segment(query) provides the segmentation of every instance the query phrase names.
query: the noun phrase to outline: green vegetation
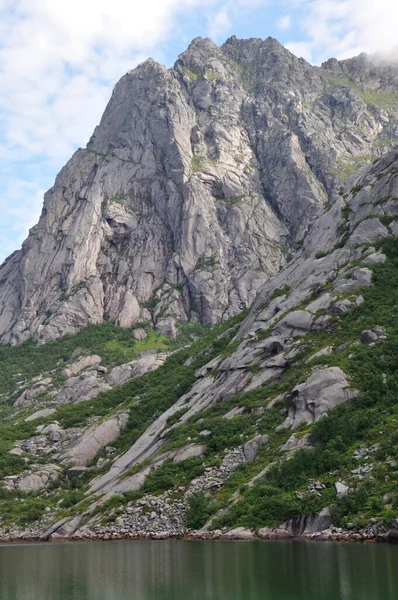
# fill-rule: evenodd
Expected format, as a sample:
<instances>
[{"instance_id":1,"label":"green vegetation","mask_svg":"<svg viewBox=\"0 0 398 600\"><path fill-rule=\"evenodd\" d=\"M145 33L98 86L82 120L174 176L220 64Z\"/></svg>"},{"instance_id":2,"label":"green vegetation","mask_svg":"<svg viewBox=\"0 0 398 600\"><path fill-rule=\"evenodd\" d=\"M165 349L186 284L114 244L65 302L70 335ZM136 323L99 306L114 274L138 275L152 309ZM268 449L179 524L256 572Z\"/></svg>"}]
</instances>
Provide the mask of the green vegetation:
<instances>
[{"instance_id":1,"label":"green vegetation","mask_svg":"<svg viewBox=\"0 0 398 600\"><path fill-rule=\"evenodd\" d=\"M204 470L203 460L197 458L193 458L176 463L171 460L166 461L163 465L149 474L144 485L140 491L144 493L153 493L158 494L170 489L178 485L182 486L186 485L193 479L203 474Z\"/></svg>"},{"instance_id":2,"label":"green vegetation","mask_svg":"<svg viewBox=\"0 0 398 600\"><path fill-rule=\"evenodd\" d=\"M217 255L213 255L209 257L208 256L204 256L200 257L195 267L195 271L207 270L211 269L219 265L219 261L217 259Z\"/></svg>"},{"instance_id":3,"label":"green vegetation","mask_svg":"<svg viewBox=\"0 0 398 600\"><path fill-rule=\"evenodd\" d=\"M210 165L214 163L213 162L209 157L194 154L191 159L191 168L193 172L203 171L206 166L206 165Z\"/></svg>"},{"instance_id":4,"label":"green vegetation","mask_svg":"<svg viewBox=\"0 0 398 600\"><path fill-rule=\"evenodd\" d=\"M342 405L330 412L328 416L310 428L313 449L298 451L291 459L280 462L277 453L268 455L268 461L271 457L278 462L258 484L248 490L243 489L242 499L214 524L215 527L224 526L233 527L237 526L258 527L278 524L295 515L312 513L331 505L335 524L343 526L350 521L361 527L372 517L382 520L388 525L398 509L398 494L396 486L398 450L397 424L398 420L398 323L397 319L398 301L398 240L389 237L379 245L389 258L385 264L374 266L374 286L361 290L365 303L339 318L336 334L311 334L305 342L313 344L311 352L328 342L339 346L334 353L318 359L311 364L338 365L351 377L353 385L360 390L360 395L351 405ZM384 342L370 347L365 345L349 346L358 339L361 331L377 324L387 328L389 336ZM336 500L334 482L338 480L346 481L354 491L341 500ZM374 468L364 481L354 477L351 471L370 462ZM327 486L320 496L308 493L307 487L311 480L320 480ZM374 449L370 458L357 460L353 452L361 446ZM240 483L247 481L248 475Z\"/></svg>"},{"instance_id":5,"label":"green vegetation","mask_svg":"<svg viewBox=\"0 0 398 600\"><path fill-rule=\"evenodd\" d=\"M199 79L202 75L200 72L194 71L184 66L180 66L179 68L182 74L188 78L195 81Z\"/></svg>"},{"instance_id":6,"label":"green vegetation","mask_svg":"<svg viewBox=\"0 0 398 600\"><path fill-rule=\"evenodd\" d=\"M311 332L306 336L302 351L290 364L282 378L246 393L241 392L195 415L186 423L169 430L163 451L174 450L190 443L206 443L204 458L193 458L177 463L169 460L149 474L141 491L112 498L97 509L109 520L116 518L124 505L147 493L156 494L183 486L202 474L207 467L220 465L225 452L252 438L254 433L267 434L270 442L261 448L255 460L238 468L213 498L200 493L192 495L188 503L188 527L199 528L220 508L231 507L213 523L213 527L259 527L278 524L293 516L313 513L327 506L331 507L335 524L343 526L350 522L360 527L372 517L388 523L398 510L398 492L396 487L398 456L398 240L389 237L378 244L387 257L386 263L372 265L374 286L360 290L366 302L337 318L331 332ZM191 345L172 355L160 369L100 395L95 399L75 405L60 406L54 416L64 427L85 425L94 417L109 415L116 410L129 409L129 418L126 429L112 445L118 453L126 450L156 418L176 402L194 383L196 370L217 356L230 354L239 342L230 343L245 313L208 331L200 325L187 324L182 332ZM287 461L280 458L279 448L292 433L274 429L284 421L286 405L280 400L268 410L264 410L268 403L307 378L314 366L334 366L341 367L361 394L351 404L340 406L319 422L310 427L303 427L296 432L297 437L310 433L313 448L299 451ZM0 493L0 509L4 522L26 524L40 518L47 507L54 509L61 500L57 514L69 514L85 506L84 486L99 470L87 473L75 482L62 481L45 498L2 489ZM0 428L0 478L25 469L24 460L9 455L8 451L16 441L33 435L36 424L5 420L11 410L4 406ZM108 326L83 331L78 343L71 337L51 344L55 351L61 347L69 359L75 348L84 348L88 338L100 354L106 352L111 357L117 348L123 347L125 331ZM361 332L377 325L387 328L389 338L373 346L355 344ZM35 355L31 348L38 350L39 357L32 367L39 368L43 346L24 345L25 364L30 367ZM337 500L334 485L340 479L353 489L343 500ZM307 358L327 345L334 345L335 351L307 363ZM319 495L310 493L307 488L312 481L322 481L326 488ZM372 466L371 474L359 480L352 471L367 464ZM246 407L244 413L231 419L222 418L232 407ZM269 464L269 471L253 487L247 486L250 480ZM363 446L371 450L369 458L354 458L354 451ZM20 348L0 348L6 357L8 352L14 361ZM187 409L182 406L180 411L170 419L169 426L175 425ZM153 332L154 338L143 342L169 346ZM239 489L239 501L230 505L232 496ZM142 464L132 468L126 475L131 475L146 465ZM275 295L290 293L290 288L276 290ZM343 208L344 223L349 219L349 209ZM200 434L204 429L211 433L206 439Z\"/></svg>"},{"instance_id":7,"label":"green vegetation","mask_svg":"<svg viewBox=\"0 0 398 600\"><path fill-rule=\"evenodd\" d=\"M42 345L37 345L32 340L20 346L12 347L0 346L0 362L2 366L0 374L0 393L10 393L14 391L17 384L54 369L60 368L75 357L81 354L97 354L103 357L103 365L112 366L133 360L143 349L154 349L165 350L168 346L168 340L158 332L152 330L148 330L148 337L142 341L135 340L132 329L123 329L109 323L105 322L99 325L92 325L74 335L70 335Z\"/></svg>"},{"instance_id":8,"label":"green vegetation","mask_svg":"<svg viewBox=\"0 0 398 600\"><path fill-rule=\"evenodd\" d=\"M205 496L201 491L190 496L188 503L187 524L188 528L197 530L203 526L211 515L217 510L217 504L209 498Z\"/></svg>"},{"instance_id":9,"label":"green vegetation","mask_svg":"<svg viewBox=\"0 0 398 600\"><path fill-rule=\"evenodd\" d=\"M280 296L285 295L289 295L291 289L289 285L284 285L284 286L280 288L276 288L273 292L271 296L271 299L274 299Z\"/></svg>"}]
</instances>

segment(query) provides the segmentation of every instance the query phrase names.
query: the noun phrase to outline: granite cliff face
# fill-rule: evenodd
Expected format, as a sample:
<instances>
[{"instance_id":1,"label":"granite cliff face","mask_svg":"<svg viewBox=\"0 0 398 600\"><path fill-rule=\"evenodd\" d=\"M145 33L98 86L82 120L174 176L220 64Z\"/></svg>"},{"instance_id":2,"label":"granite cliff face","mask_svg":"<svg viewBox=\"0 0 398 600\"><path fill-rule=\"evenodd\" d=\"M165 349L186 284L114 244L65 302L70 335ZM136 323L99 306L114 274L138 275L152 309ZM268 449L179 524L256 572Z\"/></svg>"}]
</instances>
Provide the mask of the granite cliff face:
<instances>
[{"instance_id":1,"label":"granite cliff face","mask_svg":"<svg viewBox=\"0 0 398 600\"><path fill-rule=\"evenodd\" d=\"M32 337L41 343L105 320L126 327L149 320L166 335L174 338L178 322L197 321L212 325L251 305L259 289L284 265L286 254L296 246L325 205L332 201L346 178L372 156L384 153L397 140L398 70L365 56L342 62L330 60L319 69L294 56L274 40L239 40L234 37L218 48L211 40L196 39L170 70L149 59L118 82L102 119L85 149L78 150L59 174L54 185L45 196L42 215L21 248L0 267L0 341L16 345Z\"/></svg>"},{"instance_id":2,"label":"granite cliff face","mask_svg":"<svg viewBox=\"0 0 398 600\"><path fill-rule=\"evenodd\" d=\"M398 150L394 150L355 172L347 181L341 195L311 223L303 243L280 272L260 288L251 309L193 339L176 352L145 351L126 365L110 359L106 343L93 354L93 339L85 332L43 346L1 347L7 374L1 373L2 411L8 405L0 424L3 453L0 468L0 539L84 539L161 538L191 536L232 539L315 537L332 540L397 540L398 495L396 485L398 461L397 411L398 203ZM150 325L128 332L107 328L140 341L153 334ZM42 367L47 348L52 349Z\"/></svg>"}]
</instances>

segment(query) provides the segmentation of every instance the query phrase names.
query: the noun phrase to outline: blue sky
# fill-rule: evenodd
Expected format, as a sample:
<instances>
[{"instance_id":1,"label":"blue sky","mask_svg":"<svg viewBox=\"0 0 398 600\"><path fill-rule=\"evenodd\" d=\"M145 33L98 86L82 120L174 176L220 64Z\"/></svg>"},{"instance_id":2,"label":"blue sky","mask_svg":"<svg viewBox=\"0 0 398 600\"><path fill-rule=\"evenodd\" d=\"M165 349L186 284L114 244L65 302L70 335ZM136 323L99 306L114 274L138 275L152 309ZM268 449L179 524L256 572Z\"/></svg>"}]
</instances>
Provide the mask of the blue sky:
<instances>
[{"instance_id":1,"label":"blue sky","mask_svg":"<svg viewBox=\"0 0 398 600\"><path fill-rule=\"evenodd\" d=\"M363 51L372 52L392 49L396 44L396 24L398 20L398 0L319 0L110 0L0 0L0 203L0 262L20 245L30 228L37 220L41 210L43 193L51 186L57 173L76 148L85 145L99 120L116 81L127 71L149 56L170 66L195 36L211 37L220 45L231 35L244 38L273 36L295 53L316 65L332 56L347 58Z\"/></svg>"}]
</instances>

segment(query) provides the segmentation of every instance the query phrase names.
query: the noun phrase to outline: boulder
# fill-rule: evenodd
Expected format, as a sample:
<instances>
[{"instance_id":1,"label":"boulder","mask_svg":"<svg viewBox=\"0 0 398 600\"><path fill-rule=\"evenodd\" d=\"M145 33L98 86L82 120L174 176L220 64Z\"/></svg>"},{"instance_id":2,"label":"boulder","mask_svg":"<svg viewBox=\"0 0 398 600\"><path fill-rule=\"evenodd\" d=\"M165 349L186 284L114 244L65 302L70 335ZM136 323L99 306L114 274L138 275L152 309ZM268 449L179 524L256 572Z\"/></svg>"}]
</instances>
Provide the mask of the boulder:
<instances>
[{"instance_id":1,"label":"boulder","mask_svg":"<svg viewBox=\"0 0 398 600\"><path fill-rule=\"evenodd\" d=\"M379 251L380 252L374 252L365 257L362 262L365 264L369 264L371 265L375 264L384 263L387 259L386 255Z\"/></svg>"},{"instance_id":2,"label":"boulder","mask_svg":"<svg viewBox=\"0 0 398 600\"><path fill-rule=\"evenodd\" d=\"M161 319L156 323L156 328L166 337L173 340L177 338L178 330L177 332L176 322L174 318L170 317L165 318Z\"/></svg>"},{"instance_id":3,"label":"boulder","mask_svg":"<svg viewBox=\"0 0 398 600\"><path fill-rule=\"evenodd\" d=\"M67 378L77 375L87 368L91 368L100 365L102 358L97 355L88 355L82 357L78 360L67 367L63 370L63 375Z\"/></svg>"},{"instance_id":4,"label":"boulder","mask_svg":"<svg viewBox=\"0 0 398 600\"><path fill-rule=\"evenodd\" d=\"M358 267L336 279L333 285L333 290L344 293L351 292L355 291L362 287L369 287L372 282L372 271L366 267L362 268Z\"/></svg>"},{"instance_id":5,"label":"boulder","mask_svg":"<svg viewBox=\"0 0 398 600\"><path fill-rule=\"evenodd\" d=\"M340 404L349 402L358 395L357 390L350 388L349 383L343 371L338 367L330 367L328 368L316 371L303 383L298 385L294 388L290 397L290 406L288 416L283 424L277 429L290 427L295 429L304 423L311 424L317 421L326 415L329 410Z\"/></svg>"},{"instance_id":6,"label":"boulder","mask_svg":"<svg viewBox=\"0 0 398 600\"><path fill-rule=\"evenodd\" d=\"M147 335L146 331L142 328L138 328L133 330L133 334L135 339L139 341L146 339Z\"/></svg>"},{"instance_id":7,"label":"boulder","mask_svg":"<svg viewBox=\"0 0 398 600\"><path fill-rule=\"evenodd\" d=\"M376 218L368 218L361 222L350 236L348 246L353 247L357 244L368 243L372 243L378 240L386 237L390 235L388 229Z\"/></svg>"},{"instance_id":8,"label":"boulder","mask_svg":"<svg viewBox=\"0 0 398 600\"><path fill-rule=\"evenodd\" d=\"M319 512L312 515L302 515L298 517L294 517L290 519L284 524L284 528L293 536L309 535L322 532L330 528L332 524L332 520L330 511L328 507Z\"/></svg>"},{"instance_id":9,"label":"boulder","mask_svg":"<svg viewBox=\"0 0 398 600\"><path fill-rule=\"evenodd\" d=\"M31 388L24 391L13 403L15 407L27 405L31 404L37 398L47 392L48 388L52 385L52 378L46 378L34 384Z\"/></svg>"},{"instance_id":10,"label":"boulder","mask_svg":"<svg viewBox=\"0 0 398 600\"><path fill-rule=\"evenodd\" d=\"M202 430L198 435L205 438L211 437L212 433L210 430Z\"/></svg>"},{"instance_id":11,"label":"boulder","mask_svg":"<svg viewBox=\"0 0 398 600\"><path fill-rule=\"evenodd\" d=\"M294 311L289 313L281 319L272 331L273 336L281 336L285 338L292 338L298 336L304 335L310 331L313 321L313 317L309 312L302 310Z\"/></svg>"},{"instance_id":12,"label":"boulder","mask_svg":"<svg viewBox=\"0 0 398 600\"><path fill-rule=\"evenodd\" d=\"M23 456L25 453L21 448L17 447L13 448L8 452L9 455L14 456Z\"/></svg>"},{"instance_id":13,"label":"boulder","mask_svg":"<svg viewBox=\"0 0 398 600\"><path fill-rule=\"evenodd\" d=\"M312 328L313 331L324 331L329 329L332 324L333 321L331 316L329 315L320 315L314 322Z\"/></svg>"},{"instance_id":14,"label":"boulder","mask_svg":"<svg viewBox=\"0 0 398 600\"><path fill-rule=\"evenodd\" d=\"M36 428L37 433L47 436L49 440L53 443L59 442L65 434L64 430L59 425L56 421L46 426L40 426Z\"/></svg>"},{"instance_id":15,"label":"boulder","mask_svg":"<svg viewBox=\"0 0 398 600\"><path fill-rule=\"evenodd\" d=\"M13 488L28 492L35 491L45 488L50 484L58 480L62 473L62 469L58 465L52 464L46 465L36 465L28 472L21 473L20 475L14 477L12 486L10 486L11 481L10 478L5 478L6 485Z\"/></svg>"},{"instance_id":16,"label":"boulder","mask_svg":"<svg viewBox=\"0 0 398 600\"><path fill-rule=\"evenodd\" d=\"M256 537L252 530L242 527L238 527L225 533L221 536L223 539L238 540L248 540L246 541L254 540Z\"/></svg>"},{"instance_id":17,"label":"boulder","mask_svg":"<svg viewBox=\"0 0 398 600\"><path fill-rule=\"evenodd\" d=\"M307 364L313 360L320 357L329 355L333 353L333 346L328 346L323 348L309 357L306 361Z\"/></svg>"},{"instance_id":18,"label":"boulder","mask_svg":"<svg viewBox=\"0 0 398 600\"><path fill-rule=\"evenodd\" d=\"M120 434L126 425L128 418L128 413L122 413L118 415L106 420L99 425L92 426L76 439L72 441L67 448L63 448L63 452L58 458L59 461L70 466L74 466L83 467L93 460L100 450L118 438Z\"/></svg>"},{"instance_id":19,"label":"boulder","mask_svg":"<svg viewBox=\"0 0 398 600\"><path fill-rule=\"evenodd\" d=\"M140 357L136 360L128 364L132 367L131 377L138 377L143 375L149 372L157 369L162 366L167 359L168 355L167 353L162 353L155 350L149 350L141 353Z\"/></svg>"},{"instance_id":20,"label":"boulder","mask_svg":"<svg viewBox=\"0 0 398 600\"><path fill-rule=\"evenodd\" d=\"M76 466L78 467L73 467L69 468L66 472L68 478L71 479L78 477L85 473L87 471L87 467L79 466L81 467Z\"/></svg>"},{"instance_id":21,"label":"boulder","mask_svg":"<svg viewBox=\"0 0 398 600\"><path fill-rule=\"evenodd\" d=\"M339 499L343 498L347 495L349 491L349 487L339 481L335 483L335 488L337 496Z\"/></svg>"},{"instance_id":22,"label":"boulder","mask_svg":"<svg viewBox=\"0 0 398 600\"><path fill-rule=\"evenodd\" d=\"M108 384L114 387L121 385L127 381L132 375L132 366L129 364L124 364L115 367L111 370L106 379Z\"/></svg>"},{"instance_id":23,"label":"boulder","mask_svg":"<svg viewBox=\"0 0 398 600\"><path fill-rule=\"evenodd\" d=\"M229 419L246 414L249 414L252 410L246 407L234 407L224 415L223 414L223 418Z\"/></svg>"},{"instance_id":24,"label":"boulder","mask_svg":"<svg viewBox=\"0 0 398 600\"><path fill-rule=\"evenodd\" d=\"M352 309L355 305L354 303L347 299L343 299L338 301L329 308L329 311L331 314L340 315L345 313Z\"/></svg>"},{"instance_id":25,"label":"boulder","mask_svg":"<svg viewBox=\"0 0 398 600\"><path fill-rule=\"evenodd\" d=\"M311 313L316 313L321 310L328 310L331 305L333 300L333 296L328 293L324 293L319 297L308 305L305 310Z\"/></svg>"},{"instance_id":26,"label":"boulder","mask_svg":"<svg viewBox=\"0 0 398 600\"><path fill-rule=\"evenodd\" d=\"M374 331L370 330L366 330L361 332L360 337L360 341L364 344L368 345L373 344L378 340L378 336Z\"/></svg>"},{"instance_id":27,"label":"boulder","mask_svg":"<svg viewBox=\"0 0 398 600\"><path fill-rule=\"evenodd\" d=\"M377 326L373 328L373 332L379 337L387 336L386 335L386 331L383 327Z\"/></svg>"},{"instance_id":28,"label":"boulder","mask_svg":"<svg viewBox=\"0 0 398 600\"><path fill-rule=\"evenodd\" d=\"M256 457L261 444L265 444L269 441L269 436L265 434L266 435L258 435L244 444L243 449L244 456L246 462L252 462Z\"/></svg>"},{"instance_id":29,"label":"boulder","mask_svg":"<svg viewBox=\"0 0 398 600\"><path fill-rule=\"evenodd\" d=\"M75 403L79 403L93 398L103 392L111 389L111 386L98 377L97 373L83 373L81 375L67 379L63 387L54 400L57 404Z\"/></svg>"},{"instance_id":30,"label":"boulder","mask_svg":"<svg viewBox=\"0 0 398 600\"><path fill-rule=\"evenodd\" d=\"M176 452L174 458L174 462L181 462L188 459L195 457L199 457L203 456L206 450L207 445L192 444L185 446Z\"/></svg>"},{"instance_id":31,"label":"boulder","mask_svg":"<svg viewBox=\"0 0 398 600\"><path fill-rule=\"evenodd\" d=\"M310 442L310 434L306 434L301 436L296 436L294 433L284 444L280 446L279 451L287 456L293 456L295 452L296 452L300 449L307 448L311 448L312 446Z\"/></svg>"},{"instance_id":32,"label":"boulder","mask_svg":"<svg viewBox=\"0 0 398 600\"><path fill-rule=\"evenodd\" d=\"M25 422L29 422L37 419L44 418L50 416L56 412L56 408L47 408L35 412L31 415L25 419Z\"/></svg>"}]
</instances>

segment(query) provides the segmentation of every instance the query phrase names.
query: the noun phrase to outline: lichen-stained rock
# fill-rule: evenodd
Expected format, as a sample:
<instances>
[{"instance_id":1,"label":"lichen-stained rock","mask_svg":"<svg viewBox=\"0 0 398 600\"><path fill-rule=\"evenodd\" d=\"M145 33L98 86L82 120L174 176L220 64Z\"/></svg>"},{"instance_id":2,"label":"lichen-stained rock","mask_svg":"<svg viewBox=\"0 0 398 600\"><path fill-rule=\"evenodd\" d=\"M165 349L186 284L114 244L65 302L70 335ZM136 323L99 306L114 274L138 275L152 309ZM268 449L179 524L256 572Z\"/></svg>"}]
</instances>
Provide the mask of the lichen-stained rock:
<instances>
[{"instance_id":1,"label":"lichen-stained rock","mask_svg":"<svg viewBox=\"0 0 398 600\"><path fill-rule=\"evenodd\" d=\"M17 476L11 476L4 479L6 486L10 489L16 489L27 492L37 491L48 486L50 484L58 480L62 474L62 470L58 465L52 464L46 465L32 465L32 468L27 472L22 473Z\"/></svg>"},{"instance_id":2,"label":"lichen-stained rock","mask_svg":"<svg viewBox=\"0 0 398 600\"><path fill-rule=\"evenodd\" d=\"M58 404L77 403L92 399L103 392L111 389L111 386L104 381L96 372L87 372L78 376L67 379L61 391L55 396L54 401Z\"/></svg>"},{"instance_id":3,"label":"lichen-stained rock","mask_svg":"<svg viewBox=\"0 0 398 600\"><path fill-rule=\"evenodd\" d=\"M45 378L38 382L34 383L32 387L26 390L17 398L13 404L16 407L23 406L31 404L40 396L44 394L48 391L52 384L52 378Z\"/></svg>"},{"instance_id":4,"label":"lichen-stained rock","mask_svg":"<svg viewBox=\"0 0 398 600\"><path fill-rule=\"evenodd\" d=\"M88 368L98 366L102 362L102 358L97 355L88 355L80 358L75 362L71 364L66 368L64 369L63 374L65 377L69 378L78 374L82 371Z\"/></svg>"},{"instance_id":5,"label":"lichen-stained rock","mask_svg":"<svg viewBox=\"0 0 398 600\"><path fill-rule=\"evenodd\" d=\"M311 424L317 421L326 415L329 410L340 404L349 402L357 396L357 390L350 388L349 383L343 371L338 367L330 367L313 372L304 383L298 385L294 388L290 397L290 406L288 416L280 428L290 428L295 429L304 423Z\"/></svg>"},{"instance_id":6,"label":"lichen-stained rock","mask_svg":"<svg viewBox=\"0 0 398 600\"><path fill-rule=\"evenodd\" d=\"M167 358L168 354L159 352L155 350L149 350L141 353L139 358L129 363L123 364L113 368L107 376L106 381L110 386L115 387L125 383L128 379L141 376L149 372L157 369L163 365Z\"/></svg>"},{"instance_id":7,"label":"lichen-stained rock","mask_svg":"<svg viewBox=\"0 0 398 600\"><path fill-rule=\"evenodd\" d=\"M9 257L0 268L0 338L3 343L19 344L31 338L44 342L106 320L128 328L138 322L150 321L171 338L175 336L177 323L198 320L211 325L251 305L259 289L281 269L286 248L302 238L325 204L334 200L347 166L355 169L365 163L374 151L380 153L396 143L396 111L367 102L357 92L357 66L361 64L360 86L374 94L396 92L396 78L386 77L384 65L374 64L371 57L325 63L320 69L294 56L273 38L242 40L233 37L220 47L207 39L196 38L170 70L149 59L125 75L116 86L100 123L85 149L79 149L57 176L54 186L45 195L42 215L19 250ZM354 228L363 217L396 213L396 188L393 177L389 187L379 180L365 181L352 203L352 219L348 220L353 243L365 235L374 237L365 221ZM313 241L321 251L332 251L337 233L330 224L339 214L341 199L325 215ZM392 199L375 208L369 200L375 191ZM311 274L310 263L302 273L303 280ZM325 273L336 261L324 260ZM377 237L386 232L380 221ZM308 253L311 244L305 243L302 249Z\"/></svg>"},{"instance_id":8,"label":"lichen-stained rock","mask_svg":"<svg viewBox=\"0 0 398 600\"><path fill-rule=\"evenodd\" d=\"M310 448L312 447L310 441L310 435L306 434L301 436L296 436L294 433L279 449L279 451L289 457L294 455L299 449Z\"/></svg>"},{"instance_id":9,"label":"lichen-stained rock","mask_svg":"<svg viewBox=\"0 0 398 600\"><path fill-rule=\"evenodd\" d=\"M261 445L267 443L269 439L269 436L265 434L266 435L258 435L244 444L243 449L244 456L246 462L252 462L256 457Z\"/></svg>"},{"instance_id":10,"label":"lichen-stained rock","mask_svg":"<svg viewBox=\"0 0 398 600\"><path fill-rule=\"evenodd\" d=\"M43 409L36 411L25 419L26 422L29 422L38 419L50 416L56 412L56 408L46 408L48 409Z\"/></svg>"},{"instance_id":11,"label":"lichen-stained rock","mask_svg":"<svg viewBox=\"0 0 398 600\"><path fill-rule=\"evenodd\" d=\"M280 336L286 338L291 338L306 334L310 331L313 321L313 317L309 312L302 310L298 310L289 313L284 317L278 323L271 333L275 336Z\"/></svg>"},{"instance_id":12,"label":"lichen-stained rock","mask_svg":"<svg viewBox=\"0 0 398 600\"><path fill-rule=\"evenodd\" d=\"M174 462L181 462L190 458L195 457L201 457L205 453L207 445L202 444L190 444L183 447L175 454L174 458Z\"/></svg>"},{"instance_id":13,"label":"lichen-stained rock","mask_svg":"<svg viewBox=\"0 0 398 600\"><path fill-rule=\"evenodd\" d=\"M128 413L123 413L106 420L99 425L95 425L87 430L80 436L70 442L69 447L63 449L62 454L58 458L59 461L69 466L85 466L94 459L100 450L118 438L127 423L128 417Z\"/></svg>"}]
</instances>

